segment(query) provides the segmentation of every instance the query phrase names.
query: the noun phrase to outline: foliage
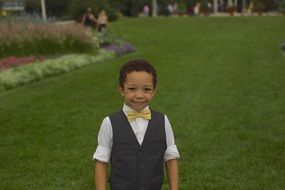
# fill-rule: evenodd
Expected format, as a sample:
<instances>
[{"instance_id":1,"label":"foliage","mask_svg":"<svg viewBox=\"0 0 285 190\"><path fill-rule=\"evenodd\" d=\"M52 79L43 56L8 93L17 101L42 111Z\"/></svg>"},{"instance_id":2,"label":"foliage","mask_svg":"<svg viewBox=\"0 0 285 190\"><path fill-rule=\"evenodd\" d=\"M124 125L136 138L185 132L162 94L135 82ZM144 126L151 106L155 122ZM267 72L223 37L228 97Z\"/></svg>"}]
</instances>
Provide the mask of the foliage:
<instances>
[{"instance_id":1,"label":"foliage","mask_svg":"<svg viewBox=\"0 0 285 190\"><path fill-rule=\"evenodd\" d=\"M200 11L203 13L209 13L210 11L208 5L208 0L201 0L200 3Z\"/></svg>"},{"instance_id":2,"label":"foliage","mask_svg":"<svg viewBox=\"0 0 285 190\"><path fill-rule=\"evenodd\" d=\"M62 1L56 0L46 0L45 3L46 1L46 6L48 11L46 12L51 15L48 16L53 16L60 17L64 16L64 15L67 11L68 10L68 6L71 2L73 0L60 0Z\"/></svg>"},{"instance_id":3,"label":"foliage","mask_svg":"<svg viewBox=\"0 0 285 190\"><path fill-rule=\"evenodd\" d=\"M69 18L77 19L86 11L87 7L91 7L93 10L93 14L98 15L100 11L101 10L105 9L107 13L110 20L111 21L118 19L117 3L116 1L108 0L83 0L85 1L77 0L66 0L62 1L54 0L46 0L46 6L48 17L58 17L66 19ZM29 13L33 14L35 13L40 14L41 12L41 8L40 1L38 0L26 0L26 11Z\"/></svg>"},{"instance_id":4,"label":"foliage","mask_svg":"<svg viewBox=\"0 0 285 190\"><path fill-rule=\"evenodd\" d=\"M278 8L280 12L285 13L285 0L279 0Z\"/></svg>"},{"instance_id":5,"label":"foliage","mask_svg":"<svg viewBox=\"0 0 285 190\"><path fill-rule=\"evenodd\" d=\"M25 11L29 13L35 13L40 14L41 12L41 1L37 0L25 0Z\"/></svg>"},{"instance_id":6,"label":"foliage","mask_svg":"<svg viewBox=\"0 0 285 190\"><path fill-rule=\"evenodd\" d=\"M83 26L75 24L66 25L44 24L31 23L21 22L1 22L0 25L0 43L1 57L10 56L42 55L54 55L64 53L72 53L79 52L94 51L97 47L97 42L91 33L87 32Z\"/></svg>"},{"instance_id":7,"label":"foliage","mask_svg":"<svg viewBox=\"0 0 285 190\"><path fill-rule=\"evenodd\" d=\"M117 56L120 56L125 54L130 53L135 51L135 49L131 44L127 43L119 36L113 32L111 31L113 30L109 29L105 31L107 32L98 32L94 31L94 35L95 35L98 41L101 48L103 48L108 51L112 51L116 53Z\"/></svg>"},{"instance_id":8,"label":"foliage","mask_svg":"<svg viewBox=\"0 0 285 190\"><path fill-rule=\"evenodd\" d=\"M33 13L24 12L20 14L8 14L7 16L3 17L0 18L0 22L8 22L12 23L17 22L27 22L40 23L44 23L41 15L35 12ZM55 21L55 18L53 17L48 17L47 19L47 23L50 23Z\"/></svg>"},{"instance_id":9,"label":"foliage","mask_svg":"<svg viewBox=\"0 0 285 190\"><path fill-rule=\"evenodd\" d=\"M141 0L137 1L129 0L122 0L121 2L120 11L126 16L138 16L142 11L144 4L148 4L151 5L151 1L145 1Z\"/></svg>"},{"instance_id":10,"label":"foliage","mask_svg":"<svg viewBox=\"0 0 285 190\"><path fill-rule=\"evenodd\" d=\"M187 9L187 7L185 3L180 3L179 5L178 3L178 8L177 13L180 14L185 14Z\"/></svg>"},{"instance_id":11,"label":"foliage","mask_svg":"<svg viewBox=\"0 0 285 190\"><path fill-rule=\"evenodd\" d=\"M116 34L110 29L109 29L104 32L100 32L94 31L93 33L96 37L99 43L100 47L108 46L109 45L113 44L121 46L124 42L124 41L120 36Z\"/></svg>"},{"instance_id":12,"label":"foliage","mask_svg":"<svg viewBox=\"0 0 285 190\"><path fill-rule=\"evenodd\" d=\"M263 12L265 10L266 6L265 5L265 1L263 0L255 0L253 6L254 6L253 9L254 12Z\"/></svg>"},{"instance_id":13,"label":"foliage","mask_svg":"<svg viewBox=\"0 0 285 190\"><path fill-rule=\"evenodd\" d=\"M62 73L68 72L72 70L80 68L87 65L102 62L106 60L114 57L114 53L100 50L96 56L87 55L79 54L75 54L65 55L61 57L47 60L43 63L38 62L33 64L24 65L20 67L13 68L0 72L0 91L16 87L17 86L32 82L55 75Z\"/></svg>"},{"instance_id":14,"label":"foliage","mask_svg":"<svg viewBox=\"0 0 285 190\"><path fill-rule=\"evenodd\" d=\"M66 16L67 12L67 8L71 1L72 0L65 0L61 1L57 0L47 0L45 1L46 5L47 13L49 17L61 17ZM41 1L39 0L25 0L25 8L26 12L33 14L34 13L41 14Z\"/></svg>"}]
</instances>

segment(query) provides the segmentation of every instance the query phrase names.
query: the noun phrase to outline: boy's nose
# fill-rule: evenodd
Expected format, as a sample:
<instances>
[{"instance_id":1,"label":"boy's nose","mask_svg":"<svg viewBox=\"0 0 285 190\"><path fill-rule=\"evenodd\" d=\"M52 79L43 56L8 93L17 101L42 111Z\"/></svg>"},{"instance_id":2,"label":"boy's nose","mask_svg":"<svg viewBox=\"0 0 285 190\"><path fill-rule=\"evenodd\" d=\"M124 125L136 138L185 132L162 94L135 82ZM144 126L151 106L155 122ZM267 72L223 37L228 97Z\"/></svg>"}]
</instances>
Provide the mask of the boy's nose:
<instances>
[{"instance_id":1,"label":"boy's nose","mask_svg":"<svg viewBox=\"0 0 285 190\"><path fill-rule=\"evenodd\" d=\"M138 98L142 98L143 96L143 92L139 91L137 91L136 96Z\"/></svg>"}]
</instances>

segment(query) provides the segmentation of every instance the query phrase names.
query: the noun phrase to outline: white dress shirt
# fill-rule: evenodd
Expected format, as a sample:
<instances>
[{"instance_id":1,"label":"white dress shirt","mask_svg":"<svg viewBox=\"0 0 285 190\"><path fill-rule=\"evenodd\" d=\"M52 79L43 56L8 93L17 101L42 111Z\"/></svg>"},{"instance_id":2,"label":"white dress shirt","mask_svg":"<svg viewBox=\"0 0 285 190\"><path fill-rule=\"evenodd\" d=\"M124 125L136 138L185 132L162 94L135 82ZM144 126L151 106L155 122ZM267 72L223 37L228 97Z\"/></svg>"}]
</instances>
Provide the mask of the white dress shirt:
<instances>
[{"instance_id":1,"label":"white dress shirt","mask_svg":"<svg viewBox=\"0 0 285 190\"><path fill-rule=\"evenodd\" d=\"M109 117L105 117L101 125L98 136L98 145L94 154L93 157L94 160L100 160L98 161L109 163L110 159L113 141L113 134L111 122ZM165 161L178 158L180 157L177 147L176 147L173 133L171 125L166 115L164 115L165 117L165 126L166 138L167 148L164 155L164 159ZM145 135L149 120L148 120L141 118L136 118L130 122L130 124L137 139L140 144L142 144ZM123 111L127 116L127 112L131 111L135 111L124 103L123 110ZM148 105L145 109L149 109Z\"/></svg>"}]
</instances>

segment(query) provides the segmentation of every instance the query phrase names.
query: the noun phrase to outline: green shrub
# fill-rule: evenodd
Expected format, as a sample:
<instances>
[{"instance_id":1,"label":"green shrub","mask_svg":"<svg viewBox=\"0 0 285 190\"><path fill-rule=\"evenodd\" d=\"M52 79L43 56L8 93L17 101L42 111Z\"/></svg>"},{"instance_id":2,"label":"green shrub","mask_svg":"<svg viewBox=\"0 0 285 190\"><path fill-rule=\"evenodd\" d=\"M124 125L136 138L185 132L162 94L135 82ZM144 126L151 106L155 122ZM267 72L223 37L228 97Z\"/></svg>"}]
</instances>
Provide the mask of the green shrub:
<instances>
[{"instance_id":1,"label":"green shrub","mask_svg":"<svg viewBox=\"0 0 285 190\"><path fill-rule=\"evenodd\" d=\"M278 6L279 11L283 13L284 15L285 13L285 0L280 0Z\"/></svg>"},{"instance_id":2,"label":"green shrub","mask_svg":"<svg viewBox=\"0 0 285 190\"><path fill-rule=\"evenodd\" d=\"M263 0L255 0L254 3L254 9L253 7L254 12L263 12L265 10L266 6L265 1Z\"/></svg>"},{"instance_id":3,"label":"green shrub","mask_svg":"<svg viewBox=\"0 0 285 190\"><path fill-rule=\"evenodd\" d=\"M107 32L100 32L94 31L93 34L95 35L100 46L101 47L107 46L111 44L119 45L120 46L124 44L125 43L123 39L119 36L113 32L111 32L113 31L109 29L107 30L105 31Z\"/></svg>"},{"instance_id":4,"label":"green shrub","mask_svg":"<svg viewBox=\"0 0 285 190\"><path fill-rule=\"evenodd\" d=\"M41 55L55 55L65 53L75 53L88 52L96 50L98 46L96 38L82 26L78 24L63 25L49 24L40 24L24 22L1 22L0 25L0 47L1 53L0 58L11 56Z\"/></svg>"}]
</instances>

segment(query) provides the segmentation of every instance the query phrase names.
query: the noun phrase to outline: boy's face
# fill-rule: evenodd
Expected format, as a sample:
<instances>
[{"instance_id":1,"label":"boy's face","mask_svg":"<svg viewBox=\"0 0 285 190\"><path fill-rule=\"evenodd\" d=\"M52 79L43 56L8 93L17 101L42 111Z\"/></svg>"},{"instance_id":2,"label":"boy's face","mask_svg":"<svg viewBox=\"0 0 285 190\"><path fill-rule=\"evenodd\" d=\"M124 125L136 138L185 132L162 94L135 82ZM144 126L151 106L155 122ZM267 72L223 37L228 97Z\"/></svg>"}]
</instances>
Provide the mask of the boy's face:
<instances>
[{"instance_id":1,"label":"boy's face","mask_svg":"<svg viewBox=\"0 0 285 190\"><path fill-rule=\"evenodd\" d=\"M126 76L126 80L123 87L120 87L120 92L123 97L124 97L126 105L127 105L133 109L138 112L142 111L149 103L152 99L154 97L155 91L153 84L153 77L150 73L143 71L133 71L135 72L128 73Z\"/></svg>"}]
</instances>

